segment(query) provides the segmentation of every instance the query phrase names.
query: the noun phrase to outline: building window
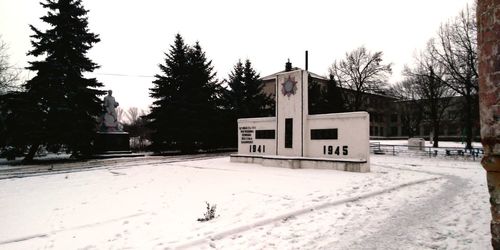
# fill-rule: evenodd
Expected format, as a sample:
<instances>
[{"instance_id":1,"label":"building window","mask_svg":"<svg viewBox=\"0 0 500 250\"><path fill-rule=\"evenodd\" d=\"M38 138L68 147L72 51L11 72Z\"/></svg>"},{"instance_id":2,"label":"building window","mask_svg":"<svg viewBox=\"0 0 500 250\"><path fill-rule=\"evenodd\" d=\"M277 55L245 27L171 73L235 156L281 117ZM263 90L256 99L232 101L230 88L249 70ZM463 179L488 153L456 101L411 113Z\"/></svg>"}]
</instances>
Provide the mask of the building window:
<instances>
[{"instance_id":1,"label":"building window","mask_svg":"<svg viewBox=\"0 0 500 250\"><path fill-rule=\"evenodd\" d=\"M392 128L391 126L391 136L397 136L398 134L398 127L393 126Z\"/></svg>"},{"instance_id":2,"label":"building window","mask_svg":"<svg viewBox=\"0 0 500 250\"><path fill-rule=\"evenodd\" d=\"M275 139L275 130L256 130L255 138L258 139Z\"/></svg>"},{"instance_id":3,"label":"building window","mask_svg":"<svg viewBox=\"0 0 500 250\"><path fill-rule=\"evenodd\" d=\"M334 140L338 139L338 129L336 128L334 129L311 129L311 140Z\"/></svg>"},{"instance_id":4,"label":"building window","mask_svg":"<svg viewBox=\"0 0 500 250\"><path fill-rule=\"evenodd\" d=\"M384 128L382 127L380 127L380 136L384 136Z\"/></svg>"},{"instance_id":5,"label":"building window","mask_svg":"<svg viewBox=\"0 0 500 250\"><path fill-rule=\"evenodd\" d=\"M398 122L398 115L396 114L392 114L390 120L391 118L391 122L395 123Z\"/></svg>"},{"instance_id":6,"label":"building window","mask_svg":"<svg viewBox=\"0 0 500 250\"><path fill-rule=\"evenodd\" d=\"M409 132L410 128L408 127L403 127L402 130L402 135L405 136L409 136Z\"/></svg>"}]
</instances>

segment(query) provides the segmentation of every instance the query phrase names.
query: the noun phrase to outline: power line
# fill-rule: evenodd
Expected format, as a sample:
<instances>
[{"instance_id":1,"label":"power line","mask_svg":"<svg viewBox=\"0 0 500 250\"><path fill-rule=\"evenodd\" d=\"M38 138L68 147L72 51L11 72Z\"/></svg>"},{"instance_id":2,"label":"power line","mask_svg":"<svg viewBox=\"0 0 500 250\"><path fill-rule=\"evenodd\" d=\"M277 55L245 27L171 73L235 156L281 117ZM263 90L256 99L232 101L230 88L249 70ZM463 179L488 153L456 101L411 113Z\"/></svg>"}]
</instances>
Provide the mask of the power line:
<instances>
[{"instance_id":1,"label":"power line","mask_svg":"<svg viewBox=\"0 0 500 250\"><path fill-rule=\"evenodd\" d=\"M111 73L91 72L87 72L87 74L103 75L108 76L126 77L137 77L150 78L154 78L154 76L148 75L133 75L129 74ZM30 72L32 72L33 71L25 68L13 67L13 69L22 70Z\"/></svg>"},{"instance_id":2,"label":"power line","mask_svg":"<svg viewBox=\"0 0 500 250\"><path fill-rule=\"evenodd\" d=\"M130 75L126 74L112 73L101 73L89 72L88 74L104 75L109 76L127 77L139 77L152 78L155 76L143 75Z\"/></svg>"}]
</instances>

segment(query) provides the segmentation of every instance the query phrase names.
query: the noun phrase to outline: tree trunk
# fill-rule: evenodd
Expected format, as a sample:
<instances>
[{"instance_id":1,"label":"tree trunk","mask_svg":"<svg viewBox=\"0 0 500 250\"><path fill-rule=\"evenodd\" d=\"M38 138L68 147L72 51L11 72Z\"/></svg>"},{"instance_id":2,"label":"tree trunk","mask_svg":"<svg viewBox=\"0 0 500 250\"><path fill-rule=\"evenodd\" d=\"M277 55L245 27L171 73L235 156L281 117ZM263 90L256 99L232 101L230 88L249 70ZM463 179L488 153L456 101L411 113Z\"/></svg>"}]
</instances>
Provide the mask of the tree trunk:
<instances>
[{"instance_id":1,"label":"tree trunk","mask_svg":"<svg viewBox=\"0 0 500 250\"><path fill-rule=\"evenodd\" d=\"M465 99L466 99L466 105L465 124L465 131L466 149L472 149L472 139L473 118L472 113L474 106L473 107L474 104L472 96L468 95Z\"/></svg>"},{"instance_id":2,"label":"tree trunk","mask_svg":"<svg viewBox=\"0 0 500 250\"><path fill-rule=\"evenodd\" d=\"M28 153L23 160L23 162L29 162L33 161L33 159L35 155L38 150L40 144L39 143L35 143L31 145Z\"/></svg>"},{"instance_id":3,"label":"tree trunk","mask_svg":"<svg viewBox=\"0 0 500 250\"><path fill-rule=\"evenodd\" d=\"M437 148L438 146L439 140L440 126L440 122L436 120L434 120L433 123L433 129L434 133L433 138L433 147Z\"/></svg>"},{"instance_id":4,"label":"tree trunk","mask_svg":"<svg viewBox=\"0 0 500 250\"><path fill-rule=\"evenodd\" d=\"M433 130L433 147L438 147L439 135L439 128L440 124L438 111L439 109L438 101L435 96L431 96L430 105L430 114Z\"/></svg>"}]
</instances>

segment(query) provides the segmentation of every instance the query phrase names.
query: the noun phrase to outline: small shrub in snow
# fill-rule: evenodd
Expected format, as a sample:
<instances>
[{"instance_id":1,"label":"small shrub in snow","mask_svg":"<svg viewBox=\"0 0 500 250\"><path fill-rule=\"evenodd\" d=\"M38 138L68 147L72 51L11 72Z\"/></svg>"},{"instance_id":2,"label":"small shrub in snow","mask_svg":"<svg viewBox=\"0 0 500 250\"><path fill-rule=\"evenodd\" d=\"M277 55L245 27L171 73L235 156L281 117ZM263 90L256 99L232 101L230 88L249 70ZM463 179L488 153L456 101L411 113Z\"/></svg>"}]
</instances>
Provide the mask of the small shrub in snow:
<instances>
[{"instance_id":1,"label":"small shrub in snow","mask_svg":"<svg viewBox=\"0 0 500 250\"><path fill-rule=\"evenodd\" d=\"M197 220L202 222L211 220L211 219L215 218L215 216L216 204L212 205L212 206L207 202L205 202L207 206L206 208L206 212L204 213L204 217L202 218L198 218Z\"/></svg>"}]
</instances>

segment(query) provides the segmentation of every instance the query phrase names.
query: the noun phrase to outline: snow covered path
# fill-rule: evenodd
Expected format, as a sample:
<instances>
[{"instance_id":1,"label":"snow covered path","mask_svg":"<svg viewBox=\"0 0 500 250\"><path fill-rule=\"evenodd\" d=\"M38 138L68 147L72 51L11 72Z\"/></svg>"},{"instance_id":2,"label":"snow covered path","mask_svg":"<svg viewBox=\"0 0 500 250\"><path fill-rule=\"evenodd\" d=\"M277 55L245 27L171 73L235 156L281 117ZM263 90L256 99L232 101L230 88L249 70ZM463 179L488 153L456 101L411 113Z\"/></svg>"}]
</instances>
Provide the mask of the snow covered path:
<instances>
[{"instance_id":1,"label":"snow covered path","mask_svg":"<svg viewBox=\"0 0 500 250\"><path fill-rule=\"evenodd\" d=\"M412 171L422 171L433 174L441 175L443 178L440 189L430 185L409 187L408 195L395 211L391 211L390 215L381 226L376 226L376 230L367 230L372 233L365 238L351 242L348 248L353 249L460 249L472 247L482 249L489 249L489 242L482 246L480 242L474 242L476 236L489 236L487 231L474 236L479 231L484 229L474 223L488 205L484 192L470 191L476 183L469 183L467 178L451 174L441 174L431 168L426 170L408 170ZM484 198L480 204L467 203L471 201L470 196L478 196ZM424 188L426 194L420 195L412 189ZM379 197L381 199L387 198L388 195Z\"/></svg>"},{"instance_id":2,"label":"snow covered path","mask_svg":"<svg viewBox=\"0 0 500 250\"><path fill-rule=\"evenodd\" d=\"M404 165L399 157L372 156L372 171L385 174L395 170L424 173L440 177L429 181L408 186L389 192L318 211L266 227L256 229L251 233L242 236L237 245L247 245L244 241L256 242L260 239L275 238L270 243L265 241L255 249L267 248L322 249L491 249L489 227L489 205L484 172L478 162L457 162L444 160L412 158L404 160ZM234 242L219 245L223 248L231 248ZM367 187L373 187L370 183ZM353 192L354 196L359 192Z\"/></svg>"},{"instance_id":3,"label":"snow covered path","mask_svg":"<svg viewBox=\"0 0 500 250\"><path fill-rule=\"evenodd\" d=\"M7 178L0 181L0 249L159 249L180 247L198 249L437 249L490 249L489 222L490 218L488 196L484 171L478 162L438 159L384 156L372 156L372 173L351 173L327 170L271 168L248 164L231 164L227 157L201 160L157 159L109 162L105 166L83 171L71 171L67 167L56 174L33 175L25 178ZM205 213L205 200L217 206L217 218L208 222L195 221Z\"/></svg>"}]
</instances>

